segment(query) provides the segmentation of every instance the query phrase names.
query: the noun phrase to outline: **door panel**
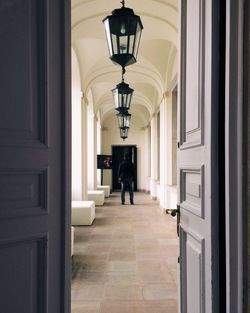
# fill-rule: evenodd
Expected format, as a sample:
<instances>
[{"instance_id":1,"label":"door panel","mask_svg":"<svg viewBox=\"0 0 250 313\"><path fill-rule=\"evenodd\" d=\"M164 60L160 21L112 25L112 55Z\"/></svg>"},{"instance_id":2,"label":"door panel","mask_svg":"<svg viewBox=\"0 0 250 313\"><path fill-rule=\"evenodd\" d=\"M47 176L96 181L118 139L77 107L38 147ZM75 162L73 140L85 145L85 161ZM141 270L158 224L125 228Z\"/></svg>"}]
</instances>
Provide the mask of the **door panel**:
<instances>
[{"instance_id":1,"label":"door panel","mask_svg":"<svg viewBox=\"0 0 250 313\"><path fill-rule=\"evenodd\" d=\"M205 288L203 276L201 276L201 273L204 273L204 240L196 234L191 233L190 230L185 231L183 227L181 228L180 237L182 238L181 245L182 254L181 271L181 282L187 282L180 286L181 290L182 297L181 308L181 312L190 312L197 313L204 312L204 303ZM187 296L184 299L184 295L189 295Z\"/></svg>"},{"instance_id":2,"label":"door panel","mask_svg":"<svg viewBox=\"0 0 250 313\"><path fill-rule=\"evenodd\" d=\"M197 168L193 167L188 168L188 167L180 169L180 179L182 183L180 187L180 203L182 208L199 217L204 218L204 166L202 166Z\"/></svg>"},{"instance_id":3,"label":"door panel","mask_svg":"<svg viewBox=\"0 0 250 313\"><path fill-rule=\"evenodd\" d=\"M181 115L180 143L182 148L183 149L200 145L204 142L203 137L203 131L204 125L203 121L204 117L204 69L205 62L204 57L204 47L205 11L205 2L201 0L194 0L188 1L186 0L182 2L181 16L182 20L182 49L181 70L183 74L182 78L182 83L180 87Z\"/></svg>"},{"instance_id":4,"label":"door panel","mask_svg":"<svg viewBox=\"0 0 250 313\"><path fill-rule=\"evenodd\" d=\"M214 293L218 285L218 278L214 273L217 268L218 242L217 228L218 220L218 137L218 79L219 75L217 63L216 47L218 47L219 25L214 14L216 1L194 0L180 1L181 21L181 34L180 43L181 49L180 58L179 93L179 144L177 168L178 176L178 200L180 207L180 313L209 313L218 311Z\"/></svg>"},{"instance_id":5,"label":"door panel","mask_svg":"<svg viewBox=\"0 0 250 313\"><path fill-rule=\"evenodd\" d=\"M5 269L1 274L0 289L3 294L12 296L6 297L2 297L1 305L1 309L4 312L45 312L46 296L45 290L46 278L46 273L45 269L46 263L46 246L47 238L46 234L44 237L21 239L20 238L10 243L2 244L0 252L1 256L0 261L0 267Z\"/></svg>"},{"instance_id":6,"label":"door panel","mask_svg":"<svg viewBox=\"0 0 250 313\"><path fill-rule=\"evenodd\" d=\"M46 21L47 17L46 10L46 1L41 0L31 1L26 0L22 1L14 0L16 1L5 1L1 8L1 20L0 24L2 45L0 51L0 57L1 71L4 78L1 81L1 91L0 95L1 109L0 123L1 127L0 138L1 143L15 146L18 144L22 146L27 145L44 145L46 128L44 123L48 97L45 82L46 69L45 65L47 48L45 39L49 39L46 35ZM15 104L20 101L22 105L16 106Z\"/></svg>"},{"instance_id":7,"label":"door panel","mask_svg":"<svg viewBox=\"0 0 250 313\"><path fill-rule=\"evenodd\" d=\"M69 99L70 75L65 75L70 63L70 32L65 33L70 27L70 1L50 0L2 0L0 6L0 38L1 42L0 57L0 151L0 285L0 307L2 313L56 313L69 312L70 294L70 176L66 177L65 172L70 170L70 151L65 148L70 146Z\"/></svg>"}]
</instances>

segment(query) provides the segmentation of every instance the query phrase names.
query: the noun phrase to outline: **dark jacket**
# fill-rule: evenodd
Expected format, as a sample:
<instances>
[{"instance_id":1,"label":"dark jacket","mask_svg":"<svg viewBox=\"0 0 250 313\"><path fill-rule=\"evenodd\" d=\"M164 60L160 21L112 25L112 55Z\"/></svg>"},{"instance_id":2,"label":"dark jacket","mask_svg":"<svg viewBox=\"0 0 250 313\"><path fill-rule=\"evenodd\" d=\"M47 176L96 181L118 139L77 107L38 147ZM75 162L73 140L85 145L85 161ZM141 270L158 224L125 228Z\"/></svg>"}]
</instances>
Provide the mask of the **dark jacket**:
<instances>
[{"instance_id":1,"label":"dark jacket","mask_svg":"<svg viewBox=\"0 0 250 313\"><path fill-rule=\"evenodd\" d=\"M134 181L135 175L134 170L135 172L133 163L129 160L125 160L120 163L118 171L118 176L121 181Z\"/></svg>"}]
</instances>

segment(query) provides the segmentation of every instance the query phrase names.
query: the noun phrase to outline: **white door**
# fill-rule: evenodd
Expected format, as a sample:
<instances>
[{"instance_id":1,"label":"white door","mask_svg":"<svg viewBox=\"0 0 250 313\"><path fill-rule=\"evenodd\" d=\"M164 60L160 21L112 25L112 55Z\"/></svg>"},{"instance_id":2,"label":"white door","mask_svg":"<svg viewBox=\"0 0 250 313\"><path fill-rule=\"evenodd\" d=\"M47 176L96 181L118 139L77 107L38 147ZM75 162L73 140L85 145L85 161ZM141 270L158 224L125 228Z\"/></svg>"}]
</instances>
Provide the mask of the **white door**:
<instances>
[{"instance_id":1,"label":"white door","mask_svg":"<svg viewBox=\"0 0 250 313\"><path fill-rule=\"evenodd\" d=\"M219 312L217 300L219 275L218 268L218 238L217 234L218 206L218 126L219 67L217 63L219 54L217 49L219 45L219 19L214 12L218 12L218 1L208 0L181 0L180 5L180 60L179 83L179 115L178 138L179 142L178 157L178 201L180 205L180 223L179 227L180 245L180 313L204 313Z\"/></svg>"}]
</instances>

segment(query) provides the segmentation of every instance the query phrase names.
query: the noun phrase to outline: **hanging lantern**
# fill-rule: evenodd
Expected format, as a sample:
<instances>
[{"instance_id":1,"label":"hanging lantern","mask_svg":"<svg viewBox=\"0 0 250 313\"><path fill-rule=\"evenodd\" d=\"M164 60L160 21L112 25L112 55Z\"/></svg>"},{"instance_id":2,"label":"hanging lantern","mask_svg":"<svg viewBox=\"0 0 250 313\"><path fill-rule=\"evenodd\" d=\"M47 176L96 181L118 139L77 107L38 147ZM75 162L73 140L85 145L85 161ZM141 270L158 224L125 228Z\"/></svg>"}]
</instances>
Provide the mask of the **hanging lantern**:
<instances>
[{"instance_id":1,"label":"hanging lantern","mask_svg":"<svg viewBox=\"0 0 250 313\"><path fill-rule=\"evenodd\" d=\"M124 6L125 2L126 1L122 1L122 8L113 10L112 14L103 19L103 21L105 28L110 58L113 62L119 64L123 67L130 65L136 62L137 55L140 41L141 34L143 27L142 23L139 16L135 15L133 10Z\"/></svg>"},{"instance_id":2,"label":"hanging lantern","mask_svg":"<svg viewBox=\"0 0 250 313\"><path fill-rule=\"evenodd\" d=\"M131 114L128 113L128 112L125 112L117 114L119 128L129 128L130 126Z\"/></svg>"},{"instance_id":3,"label":"hanging lantern","mask_svg":"<svg viewBox=\"0 0 250 313\"><path fill-rule=\"evenodd\" d=\"M128 84L126 84L122 79L122 82L117 85L112 91L115 109L120 112L124 112L129 110L132 97L134 90L130 88Z\"/></svg>"},{"instance_id":4,"label":"hanging lantern","mask_svg":"<svg viewBox=\"0 0 250 313\"><path fill-rule=\"evenodd\" d=\"M128 136L128 132L129 128L120 128L120 136L123 140L124 141Z\"/></svg>"}]
</instances>

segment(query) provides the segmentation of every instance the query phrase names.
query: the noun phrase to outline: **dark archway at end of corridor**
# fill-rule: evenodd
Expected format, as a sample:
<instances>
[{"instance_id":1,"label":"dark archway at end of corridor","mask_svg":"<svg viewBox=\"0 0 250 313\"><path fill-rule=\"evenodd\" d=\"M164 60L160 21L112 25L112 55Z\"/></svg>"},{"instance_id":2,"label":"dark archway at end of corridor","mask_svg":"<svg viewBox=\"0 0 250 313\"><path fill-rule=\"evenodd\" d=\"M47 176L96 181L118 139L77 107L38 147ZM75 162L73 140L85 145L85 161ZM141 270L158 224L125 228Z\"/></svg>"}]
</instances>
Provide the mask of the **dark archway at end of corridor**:
<instances>
[{"instance_id":1,"label":"dark archway at end of corridor","mask_svg":"<svg viewBox=\"0 0 250 313\"><path fill-rule=\"evenodd\" d=\"M135 179L134 190L137 191L137 149L136 145L113 145L112 148L112 189L113 191L117 191L121 189L120 183L118 181L118 170L120 162L123 160L125 154L129 154L132 161L135 167L135 174L136 172Z\"/></svg>"}]
</instances>

